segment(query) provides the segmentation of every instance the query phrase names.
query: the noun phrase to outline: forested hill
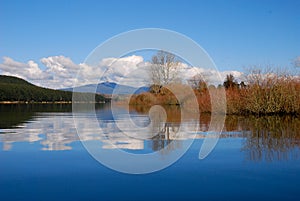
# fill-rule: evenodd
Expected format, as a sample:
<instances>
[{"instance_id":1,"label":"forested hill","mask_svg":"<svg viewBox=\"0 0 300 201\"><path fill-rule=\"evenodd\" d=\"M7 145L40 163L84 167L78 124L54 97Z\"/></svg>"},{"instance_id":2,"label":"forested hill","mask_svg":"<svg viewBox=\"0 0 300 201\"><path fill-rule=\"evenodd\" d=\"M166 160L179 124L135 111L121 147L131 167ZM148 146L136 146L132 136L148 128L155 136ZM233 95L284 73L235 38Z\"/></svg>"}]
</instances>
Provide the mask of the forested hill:
<instances>
[{"instance_id":1,"label":"forested hill","mask_svg":"<svg viewBox=\"0 0 300 201\"><path fill-rule=\"evenodd\" d=\"M0 75L0 102L9 101L32 102L68 102L72 101L72 92L57 90L39 87L19 78L11 76ZM96 94L95 101L98 102L109 101L109 100L100 95ZM85 93L79 93L81 98L82 96L81 101L86 101L86 97Z\"/></svg>"}]
</instances>

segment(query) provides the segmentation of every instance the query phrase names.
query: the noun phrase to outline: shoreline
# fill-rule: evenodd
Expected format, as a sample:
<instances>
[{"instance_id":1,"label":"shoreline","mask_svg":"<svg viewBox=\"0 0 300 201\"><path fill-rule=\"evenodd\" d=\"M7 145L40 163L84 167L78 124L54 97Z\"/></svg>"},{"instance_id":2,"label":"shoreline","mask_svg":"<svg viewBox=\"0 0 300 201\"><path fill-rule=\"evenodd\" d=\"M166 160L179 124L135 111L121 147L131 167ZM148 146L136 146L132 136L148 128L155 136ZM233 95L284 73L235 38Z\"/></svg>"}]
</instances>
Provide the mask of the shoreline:
<instances>
[{"instance_id":1,"label":"shoreline","mask_svg":"<svg viewBox=\"0 0 300 201\"><path fill-rule=\"evenodd\" d=\"M56 101L52 102L46 101L39 102L25 101L0 101L0 106L1 104L4 105L8 105L12 104L10 105L21 104L72 104L74 103L71 101ZM86 103L96 103L94 104L98 103L102 104L103 103L109 103L104 101L103 101L101 102L73 102L75 103L80 103L78 104L83 103L81 104Z\"/></svg>"},{"instance_id":2,"label":"shoreline","mask_svg":"<svg viewBox=\"0 0 300 201\"><path fill-rule=\"evenodd\" d=\"M62 101L53 101L55 102L49 101L36 102L32 101L0 101L0 105L19 105L17 104L24 105L41 105L62 104L66 105L75 103L76 104L103 104L110 103L110 101L94 102L87 102L81 101L83 102ZM252 113L227 113L224 115L229 116L291 116L300 117L300 114L298 113L288 113L283 112L279 113L258 113L260 114ZM153 105L133 104L129 104L132 108L140 106L148 108L149 107L150 109ZM119 101L121 102L117 102L116 106L123 106L129 103L125 101ZM167 107L172 106L178 106L180 105L170 104L162 104L162 105ZM201 111L198 112L201 114L210 114L211 116L211 112L205 111L201 112Z\"/></svg>"}]
</instances>

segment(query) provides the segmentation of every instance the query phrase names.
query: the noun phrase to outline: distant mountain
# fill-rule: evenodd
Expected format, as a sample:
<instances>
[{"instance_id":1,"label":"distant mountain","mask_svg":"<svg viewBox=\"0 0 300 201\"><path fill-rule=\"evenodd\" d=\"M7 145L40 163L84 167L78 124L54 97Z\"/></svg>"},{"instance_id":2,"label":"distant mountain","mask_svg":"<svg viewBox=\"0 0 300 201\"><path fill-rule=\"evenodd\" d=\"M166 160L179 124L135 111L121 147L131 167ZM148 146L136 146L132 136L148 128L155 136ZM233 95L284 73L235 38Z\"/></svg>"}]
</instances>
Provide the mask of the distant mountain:
<instances>
[{"instance_id":1,"label":"distant mountain","mask_svg":"<svg viewBox=\"0 0 300 201\"><path fill-rule=\"evenodd\" d=\"M68 91L83 92L89 92L94 93L96 88L96 93L101 94L108 94L110 95L114 93L114 94L118 94L122 95L127 94L138 94L149 91L149 87L143 87L137 88L125 85L121 85L116 83L110 82L102 82L104 83L94 84L85 85L73 88L68 88L62 89L60 90Z\"/></svg>"},{"instance_id":2,"label":"distant mountain","mask_svg":"<svg viewBox=\"0 0 300 201\"><path fill-rule=\"evenodd\" d=\"M72 96L73 96L72 92L45 88L34 85L20 78L9 76L0 75L0 101L7 101L30 102L60 102L65 101L67 102L72 101ZM110 101L104 97L100 95L95 95L95 101L97 102ZM77 98L84 102L87 98L86 94L82 93L78 93Z\"/></svg>"}]
</instances>

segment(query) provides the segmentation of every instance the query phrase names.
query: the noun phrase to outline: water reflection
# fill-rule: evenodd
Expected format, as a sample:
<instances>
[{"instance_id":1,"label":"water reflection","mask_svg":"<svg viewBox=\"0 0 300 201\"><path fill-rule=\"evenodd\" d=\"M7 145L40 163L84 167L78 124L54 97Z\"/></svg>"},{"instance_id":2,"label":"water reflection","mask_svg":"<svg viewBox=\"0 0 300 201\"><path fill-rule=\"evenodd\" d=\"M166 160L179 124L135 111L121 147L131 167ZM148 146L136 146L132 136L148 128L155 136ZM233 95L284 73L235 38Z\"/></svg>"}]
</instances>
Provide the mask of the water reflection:
<instances>
[{"instance_id":1,"label":"water reflection","mask_svg":"<svg viewBox=\"0 0 300 201\"><path fill-rule=\"evenodd\" d=\"M113 117L109 104L96 105L96 115L103 132L101 135L94 132L94 128L89 126L90 116L90 111L83 111L80 117L82 122L81 127L82 135L81 140L86 141L94 140L102 142L102 149L111 149L118 148L130 150L142 150L149 149L156 151L164 149L167 152L181 148L183 140L193 138L194 136L192 131L198 130L196 137L200 139L205 137L209 127L211 119L210 114L200 114L200 122L195 122L193 115L182 118L180 108L178 107L170 107L164 108L166 113L157 113L160 115L148 116L150 108L144 107L133 107L129 108L132 122L137 126L144 127L152 123L146 134L135 132L128 124L128 119L124 118L126 111L124 107L117 108L117 115ZM39 143L42 147L41 149L50 151L57 150L69 150L73 147L72 143L80 140L77 134L74 124L71 105L0 105L0 141L3 146L3 150L12 150L15 142L20 142ZM300 118L289 116L274 116L262 117L250 116L246 117L236 116L227 116L224 128L220 138L241 138L243 142L241 150L245 155L247 159L256 161L265 160L277 160L288 159L295 156L299 153L300 141ZM125 136L121 128L125 127L133 136ZM183 132L178 132L180 128Z\"/></svg>"},{"instance_id":2,"label":"water reflection","mask_svg":"<svg viewBox=\"0 0 300 201\"><path fill-rule=\"evenodd\" d=\"M199 126L199 118L193 113L189 113L185 112L182 114L181 108L178 106L172 105L174 106L166 106L154 109L153 114L155 115L151 115L152 108L140 106L132 106L128 109L133 113L138 113L144 115L149 115L152 122L152 126L149 132L153 134L152 135L151 140L148 141L148 145L150 146L151 150L156 151L162 150L162 154L167 154L174 150L183 148L182 142L184 140L196 138L201 138L205 137L204 132L199 132L196 136L194 135L196 131L199 131L198 124Z\"/></svg>"},{"instance_id":3,"label":"water reflection","mask_svg":"<svg viewBox=\"0 0 300 201\"><path fill-rule=\"evenodd\" d=\"M288 116L271 116L269 117L250 117L246 119L243 119L240 123L245 130L249 130L251 133L251 135L247 135L244 145L243 149L247 154L247 159L256 161L265 160L269 161L276 160L286 160L292 157L298 157L298 151L295 151L295 149L299 149L300 145L300 122L299 118Z\"/></svg>"}]
</instances>

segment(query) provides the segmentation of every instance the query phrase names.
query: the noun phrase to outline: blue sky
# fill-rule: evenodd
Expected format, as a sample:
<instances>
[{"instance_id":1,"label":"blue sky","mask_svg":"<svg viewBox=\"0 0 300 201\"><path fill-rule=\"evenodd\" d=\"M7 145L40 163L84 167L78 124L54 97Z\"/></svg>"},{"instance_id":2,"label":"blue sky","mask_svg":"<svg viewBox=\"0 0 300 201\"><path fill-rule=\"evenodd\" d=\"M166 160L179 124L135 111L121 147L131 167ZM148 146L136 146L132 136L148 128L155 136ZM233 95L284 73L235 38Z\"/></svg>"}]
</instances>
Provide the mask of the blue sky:
<instances>
[{"instance_id":1,"label":"blue sky","mask_svg":"<svg viewBox=\"0 0 300 201\"><path fill-rule=\"evenodd\" d=\"M290 66L293 59L300 55L300 0L282 0L247 0L177 1L116 1L112 0L106 1L65 1L61 0L41 1L25 0L27 1L0 0L0 57L9 57L16 61L25 63L32 60L44 68L39 60L45 57L63 55L72 59L74 63L83 62L87 55L97 46L114 35L134 29L153 27L168 29L179 32L191 38L203 47L213 59L220 70L237 70L242 71L244 66L261 65Z\"/></svg>"}]
</instances>

